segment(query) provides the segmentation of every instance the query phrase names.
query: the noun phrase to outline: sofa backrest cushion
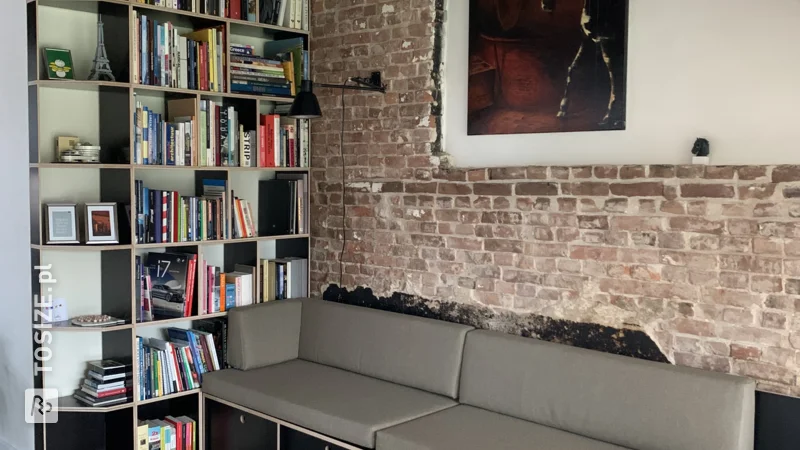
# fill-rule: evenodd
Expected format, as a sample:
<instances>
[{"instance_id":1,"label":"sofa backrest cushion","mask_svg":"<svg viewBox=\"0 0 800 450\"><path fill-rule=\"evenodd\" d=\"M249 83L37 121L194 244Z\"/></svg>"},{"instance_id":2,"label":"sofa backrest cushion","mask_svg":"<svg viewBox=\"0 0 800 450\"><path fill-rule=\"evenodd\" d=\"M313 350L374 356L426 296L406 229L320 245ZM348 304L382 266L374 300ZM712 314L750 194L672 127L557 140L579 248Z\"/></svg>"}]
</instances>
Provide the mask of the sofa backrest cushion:
<instances>
[{"instance_id":1,"label":"sofa backrest cushion","mask_svg":"<svg viewBox=\"0 0 800 450\"><path fill-rule=\"evenodd\" d=\"M457 394L461 361L465 336L472 327L396 313L320 300L304 300L299 355L301 359L336 367L380 379L455 398Z\"/></svg>"},{"instance_id":2,"label":"sofa backrest cushion","mask_svg":"<svg viewBox=\"0 0 800 450\"><path fill-rule=\"evenodd\" d=\"M278 302L270 302L231 309L228 314L228 362L232 367L242 370L254 369L291 360L297 358L299 345L302 303L298 300L283 300Z\"/></svg>"},{"instance_id":3,"label":"sofa backrest cushion","mask_svg":"<svg viewBox=\"0 0 800 450\"><path fill-rule=\"evenodd\" d=\"M467 334L460 388L460 402L610 443L640 450L696 449L711 450L753 450L755 385L749 379L652 362L488 331L474 331Z\"/></svg>"}]
</instances>

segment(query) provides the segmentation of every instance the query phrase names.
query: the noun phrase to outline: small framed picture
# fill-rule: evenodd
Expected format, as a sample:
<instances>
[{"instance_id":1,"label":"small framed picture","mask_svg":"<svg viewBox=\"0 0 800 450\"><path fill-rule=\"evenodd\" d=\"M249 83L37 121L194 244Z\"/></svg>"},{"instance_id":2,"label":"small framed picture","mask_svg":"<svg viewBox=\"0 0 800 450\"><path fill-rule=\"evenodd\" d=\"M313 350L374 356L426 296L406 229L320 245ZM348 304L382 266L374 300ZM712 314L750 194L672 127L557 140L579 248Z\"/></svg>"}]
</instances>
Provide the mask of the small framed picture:
<instances>
[{"instance_id":1,"label":"small framed picture","mask_svg":"<svg viewBox=\"0 0 800 450\"><path fill-rule=\"evenodd\" d=\"M67 49L49 48L43 48L43 56L48 79L74 80L74 68L71 53L71 51Z\"/></svg>"},{"instance_id":2,"label":"small framed picture","mask_svg":"<svg viewBox=\"0 0 800 450\"><path fill-rule=\"evenodd\" d=\"M86 211L86 244L112 244L119 243L117 215L117 207L116 203L89 203L85 205Z\"/></svg>"},{"instance_id":3,"label":"small framed picture","mask_svg":"<svg viewBox=\"0 0 800 450\"><path fill-rule=\"evenodd\" d=\"M76 244L80 243L78 234L77 208L75 204L49 204L45 206L46 226L46 244Z\"/></svg>"}]
</instances>

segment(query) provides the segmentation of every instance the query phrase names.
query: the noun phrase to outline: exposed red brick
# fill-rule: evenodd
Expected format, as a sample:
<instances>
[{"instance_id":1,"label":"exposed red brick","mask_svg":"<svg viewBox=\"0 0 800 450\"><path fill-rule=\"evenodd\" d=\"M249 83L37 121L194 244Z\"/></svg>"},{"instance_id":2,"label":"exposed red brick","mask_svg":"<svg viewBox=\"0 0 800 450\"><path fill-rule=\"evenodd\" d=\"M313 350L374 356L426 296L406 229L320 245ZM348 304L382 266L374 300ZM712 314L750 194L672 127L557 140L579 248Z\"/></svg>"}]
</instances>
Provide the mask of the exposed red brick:
<instances>
[{"instance_id":1,"label":"exposed red brick","mask_svg":"<svg viewBox=\"0 0 800 450\"><path fill-rule=\"evenodd\" d=\"M508 196L512 194L512 184L496 183L475 183L473 186L473 190L476 195L499 196Z\"/></svg>"},{"instance_id":2,"label":"exposed red brick","mask_svg":"<svg viewBox=\"0 0 800 450\"><path fill-rule=\"evenodd\" d=\"M525 182L515 184L515 191L516 195L554 196L558 194L558 185L554 183L540 182Z\"/></svg>"},{"instance_id":3,"label":"exposed red brick","mask_svg":"<svg viewBox=\"0 0 800 450\"><path fill-rule=\"evenodd\" d=\"M758 360L761 355L761 350L757 347L735 344L731 344L730 350L732 358L739 360Z\"/></svg>"},{"instance_id":4,"label":"exposed red brick","mask_svg":"<svg viewBox=\"0 0 800 450\"><path fill-rule=\"evenodd\" d=\"M584 196L607 196L609 193L609 184L605 182L577 182L575 183L561 183L561 187L563 195Z\"/></svg>"},{"instance_id":5,"label":"exposed red brick","mask_svg":"<svg viewBox=\"0 0 800 450\"><path fill-rule=\"evenodd\" d=\"M747 181L751 181L761 179L767 177L767 168L763 166L741 166L736 168L738 174L739 180Z\"/></svg>"},{"instance_id":6,"label":"exposed red brick","mask_svg":"<svg viewBox=\"0 0 800 450\"><path fill-rule=\"evenodd\" d=\"M706 166L705 179L733 179L736 171L734 166Z\"/></svg>"},{"instance_id":7,"label":"exposed red brick","mask_svg":"<svg viewBox=\"0 0 800 450\"><path fill-rule=\"evenodd\" d=\"M593 247L579 246L574 246L570 254L570 258L584 260L586 259L602 261L616 261L618 254L618 250L614 248Z\"/></svg>"},{"instance_id":8,"label":"exposed red brick","mask_svg":"<svg viewBox=\"0 0 800 450\"><path fill-rule=\"evenodd\" d=\"M678 178L686 179L699 178L703 178L705 174L706 166L700 165L682 165L676 167L676 174Z\"/></svg>"},{"instance_id":9,"label":"exposed red brick","mask_svg":"<svg viewBox=\"0 0 800 450\"><path fill-rule=\"evenodd\" d=\"M693 217L674 217L669 219L669 229L676 231L685 231L701 233L722 234L725 229L725 224L720 221L715 221Z\"/></svg>"},{"instance_id":10,"label":"exposed red brick","mask_svg":"<svg viewBox=\"0 0 800 450\"><path fill-rule=\"evenodd\" d=\"M532 167L527 167L526 172L526 178L528 179L543 180L548 178L548 168L543 166L530 166Z\"/></svg>"},{"instance_id":11,"label":"exposed red brick","mask_svg":"<svg viewBox=\"0 0 800 450\"><path fill-rule=\"evenodd\" d=\"M638 183L614 183L610 185L610 192L614 195L629 197L661 197L663 194L663 183L659 182L642 182Z\"/></svg>"},{"instance_id":12,"label":"exposed red brick","mask_svg":"<svg viewBox=\"0 0 800 450\"><path fill-rule=\"evenodd\" d=\"M614 179L618 178L619 170L617 166L594 166L594 175L596 178L609 179Z\"/></svg>"},{"instance_id":13,"label":"exposed red brick","mask_svg":"<svg viewBox=\"0 0 800 450\"><path fill-rule=\"evenodd\" d=\"M526 167L511 167L509 168L493 168L489 170L489 180L503 180L526 179Z\"/></svg>"},{"instance_id":14,"label":"exposed red brick","mask_svg":"<svg viewBox=\"0 0 800 450\"><path fill-rule=\"evenodd\" d=\"M591 178L593 172L592 167L586 166L581 167L574 167L570 168L571 176L574 179L582 179Z\"/></svg>"},{"instance_id":15,"label":"exposed red brick","mask_svg":"<svg viewBox=\"0 0 800 450\"><path fill-rule=\"evenodd\" d=\"M788 199L791 199L800 198L800 186L790 186L783 189L783 196Z\"/></svg>"},{"instance_id":16,"label":"exposed red brick","mask_svg":"<svg viewBox=\"0 0 800 450\"><path fill-rule=\"evenodd\" d=\"M676 175L676 170L675 166L665 165L654 165L649 167L649 178L674 178Z\"/></svg>"},{"instance_id":17,"label":"exposed red brick","mask_svg":"<svg viewBox=\"0 0 800 450\"><path fill-rule=\"evenodd\" d=\"M784 165L782 166L778 166L773 169L772 175L772 179L774 183L790 182L800 181L800 165Z\"/></svg>"},{"instance_id":18,"label":"exposed red brick","mask_svg":"<svg viewBox=\"0 0 800 450\"><path fill-rule=\"evenodd\" d=\"M659 231L663 230L663 219L656 217L645 217L623 216L612 217L611 224L611 229L631 231Z\"/></svg>"},{"instance_id":19,"label":"exposed red brick","mask_svg":"<svg viewBox=\"0 0 800 450\"><path fill-rule=\"evenodd\" d=\"M635 166L624 166L620 168L619 175L621 179L627 179L646 178L646 166L637 165Z\"/></svg>"},{"instance_id":20,"label":"exposed red brick","mask_svg":"<svg viewBox=\"0 0 800 450\"><path fill-rule=\"evenodd\" d=\"M776 188L776 184L754 184L756 185L739 186L739 198L743 200L752 199L767 199L773 196Z\"/></svg>"},{"instance_id":21,"label":"exposed red brick","mask_svg":"<svg viewBox=\"0 0 800 450\"><path fill-rule=\"evenodd\" d=\"M680 191L681 197L688 198L735 198L735 191L733 185L717 184L682 184L680 187Z\"/></svg>"}]
</instances>

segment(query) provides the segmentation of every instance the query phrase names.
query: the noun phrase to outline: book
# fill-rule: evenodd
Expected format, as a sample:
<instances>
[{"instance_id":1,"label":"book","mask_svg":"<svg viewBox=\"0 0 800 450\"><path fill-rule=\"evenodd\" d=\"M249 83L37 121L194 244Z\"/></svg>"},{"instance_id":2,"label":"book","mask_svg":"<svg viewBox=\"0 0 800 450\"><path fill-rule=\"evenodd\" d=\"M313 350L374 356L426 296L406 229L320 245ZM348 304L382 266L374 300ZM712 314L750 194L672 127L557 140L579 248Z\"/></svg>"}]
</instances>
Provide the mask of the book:
<instances>
[{"instance_id":1,"label":"book","mask_svg":"<svg viewBox=\"0 0 800 450\"><path fill-rule=\"evenodd\" d=\"M136 437L136 443L137 441L136 450L148 450L148 425L140 420L137 426Z\"/></svg>"},{"instance_id":2,"label":"book","mask_svg":"<svg viewBox=\"0 0 800 450\"><path fill-rule=\"evenodd\" d=\"M182 317L186 317L188 294L192 293L187 291L190 280L190 269L189 262L192 255L173 253L149 253L147 257L147 264L152 281L153 311L155 320Z\"/></svg>"}]
</instances>

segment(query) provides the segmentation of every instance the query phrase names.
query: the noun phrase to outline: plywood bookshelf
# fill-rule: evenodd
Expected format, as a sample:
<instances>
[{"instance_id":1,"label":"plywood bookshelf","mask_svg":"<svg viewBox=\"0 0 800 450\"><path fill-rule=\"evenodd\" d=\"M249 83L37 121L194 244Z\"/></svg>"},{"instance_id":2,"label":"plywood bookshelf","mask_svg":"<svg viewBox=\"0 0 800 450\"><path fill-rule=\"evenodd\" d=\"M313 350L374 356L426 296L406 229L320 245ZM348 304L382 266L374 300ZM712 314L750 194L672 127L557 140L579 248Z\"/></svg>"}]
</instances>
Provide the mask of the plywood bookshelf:
<instances>
[{"instance_id":1,"label":"plywood bookshelf","mask_svg":"<svg viewBox=\"0 0 800 450\"><path fill-rule=\"evenodd\" d=\"M50 266L57 283L51 287L39 283L37 270L32 271L33 292L67 299L69 315L106 313L126 319L125 324L107 328L89 329L72 326L51 327L52 342L43 346L54 356L45 364L53 370L35 377L34 387L59 389L59 423L36 426L36 449L63 450L100 446L110 449L137 449L135 435L137 420L159 414L191 415L202 426L203 415L199 389L141 401L135 391L133 402L102 408L85 406L71 397L84 375L87 360L114 359L134 364L134 386L137 386L136 336L154 337L171 325L189 329L194 320L225 317L226 312L142 323L136 323L135 256L154 252L177 251L196 253L199 257L223 266L289 256L309 257L310 235L302 234L193 242L161 243L137 243L133 226L130 236L122 236L119 245L45 245L43 207L48 203L71 202L80 206L88 202L109 201L134 204L134 180L145 179L157 189L178 190L205 175L227 179L229 193L234 188L239 197L257 196L259 180L274 179L279 172L308 173L308 168L208 167L132 165L134 100L138 95L165 106L169 98L214 99L248 104L248 110L263 114L272 112L277 105L291 103L291 98L224 92L213 92L138 84L131 79L134 10L195 28L225 25L226 43L239 42L262 46L266 41L303 36L307 50L310 44L307 31L195 13L123 0L28 0L28 47L30 144L29 155L31 218L31 255L34 266ZM71 135L103 146L100 164L67 164L56 162L54 136ZM45 47L70 48L75 68L75 80L47 80L40 50ZM117 81L87 81L96 47L96 21L100 14L105 24L105 46ZM117 211L121 221L126 219L126 211ZM84 438L75 441L70 434L80 434ZM197 435L202 450L203 435ZM256 197L249 200L257 208ZM203 288L198 285L198 297Z\"/></svg>"}]
</instances>

